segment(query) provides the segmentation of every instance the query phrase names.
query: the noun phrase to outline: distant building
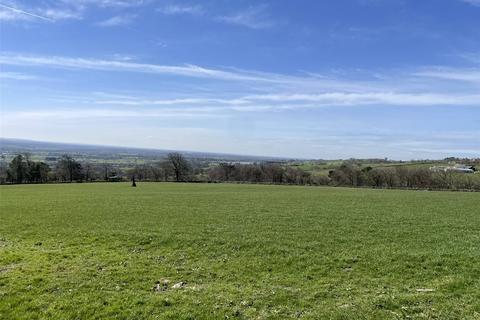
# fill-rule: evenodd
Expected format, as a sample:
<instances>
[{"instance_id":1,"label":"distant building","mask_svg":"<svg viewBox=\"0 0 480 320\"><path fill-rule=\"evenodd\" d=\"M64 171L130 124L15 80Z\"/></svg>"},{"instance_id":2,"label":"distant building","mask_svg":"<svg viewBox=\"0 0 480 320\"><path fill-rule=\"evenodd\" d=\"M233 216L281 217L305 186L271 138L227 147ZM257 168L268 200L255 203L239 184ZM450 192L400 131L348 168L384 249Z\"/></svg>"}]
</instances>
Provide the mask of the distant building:
<instances>
[{"instance_id":1,"label":"distant building","mask_svg":"<svg viewBox=\"0 0 480 320\"><path fill-rule=\"evenodd\" d=\"M475 173L476 169L472 166L459 164L454 164L456 165L448 166L435 166L430 168L431 171L436 172L448 172L467 173Z\"/></svg>"},{"instance_id":2,"label":"distant building","mask_svg":"<svg viewBox=\"0 0 480 320\"><path fill-rule=\"evenodd\" d=\"M117 175L113 176L108 177L108 181L111 182L118 182L122 181L122 177L121 177Z\"/></svg>"}]
</instances>

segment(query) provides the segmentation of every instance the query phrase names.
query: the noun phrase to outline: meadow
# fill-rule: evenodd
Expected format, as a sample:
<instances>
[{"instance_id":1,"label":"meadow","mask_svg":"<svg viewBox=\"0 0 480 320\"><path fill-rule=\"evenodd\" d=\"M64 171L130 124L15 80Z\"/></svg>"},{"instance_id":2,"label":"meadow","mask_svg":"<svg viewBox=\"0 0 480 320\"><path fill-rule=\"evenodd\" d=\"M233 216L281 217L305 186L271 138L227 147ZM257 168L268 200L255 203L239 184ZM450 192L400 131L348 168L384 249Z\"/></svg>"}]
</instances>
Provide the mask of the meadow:
<instances>
[{"instance_id":1,"label":"meadow","mask_svg":"<svg viewBox=\"0 0 480 320\"><path fill-rule=\"evenodd\" d=\"M290 318L315 319L480 319L480 193L442 192L228 184L139 183L136 189L125 183L91 183L0 186L0 319L281 319Z\"/></svg>"}]
</instances>

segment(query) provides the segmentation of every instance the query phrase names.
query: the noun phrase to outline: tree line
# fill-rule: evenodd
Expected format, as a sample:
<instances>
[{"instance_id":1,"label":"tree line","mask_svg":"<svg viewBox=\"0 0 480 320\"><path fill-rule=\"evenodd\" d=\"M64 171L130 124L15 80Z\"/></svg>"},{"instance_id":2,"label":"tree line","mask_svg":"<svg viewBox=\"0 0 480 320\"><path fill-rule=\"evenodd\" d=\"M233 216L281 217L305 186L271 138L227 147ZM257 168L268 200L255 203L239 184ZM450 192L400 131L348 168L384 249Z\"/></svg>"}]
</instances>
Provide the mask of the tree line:
<instances>
[{"instance_id":1,"label":"tree line","mask_svg":"<svg viewBox=\"0 0 480 320\"><path fill-rule=\"evenodd\" d=\"M65 154L57 163L54 172L52 169L47 163L40 161L32 161L27 153L26 155L19 154L12 159L7 168L2 168L2 182L15 183L15 184L28 183L44 183L52 181L67 181L71 182L76 181L83 180L84 176L82 165L70 156Z\"/></svg>"},{"instance_id":2,"label":"tree line","mask_svg":"<svg viewBox=\"0 0 480 320\"><path fill-rule=\"evenodd\" d=\"M442 190L473 190L480 191L480 176L476 174L462 174L449 171L443 172L435 172L421 166L409 166L399 165L388 167L372 167L353 160L346 161L337 168L330 170L327 174L313 173L285 163L266 162L245 164L225 162L213 165L193 160L188 161L181 153L170 153L164 160L156 162L136 165L128 169L122 169L106 163L94 164L86 162L79 162L69 155L64 155L51 167L45 162L31 160L28 155L17 155L11 161L0 173L0 183L30 183L67 182L120 181L134 178L139 181L214 182L264 183L273 184L338 186L385 188L423 189Z\"/></svg>"},{"instance_id":3,"label":"tree line","mask_svg":"<svg viewBox=\"0 0 480 320\"><path fill-rule=\"evenodd\" d=\"M15 156L6 167L0 167L0 183L20 184L25 183L71 182L115 181L120 181L134 177L138 180L143 181L151 180L156 181L174 181L178 182L191 180L192 175L199 171L194 169L192 164L188 161L180 153L169 153L165 160L152 164L135 165L134 167L124 170L107 163L97 163L81 162L66 154L64 155L52 166L42 161L33 161L28 154L20 154Z\"/></svg>"},{"instance_id":4,"label":"tree line","mask_svg":"<svg viewBox=\"0 0 480 320\"><path fill-rule=\"evenodd\" d=\"M330 171L328 176L330 185L339 186L365 187L384 188L426 189L437 190L473 190L480 191L480 177L476 174L466 174L448 171L435 172L426 167L416 166L403 166L381 167L373 168L370 166L360 166L351 162L346 162L337 169Z\"/></svg>"},{"instance_id":5,"label":"tree line","mask_svg":"<svg viewBox=\"0 0 480 320\"><path fill-rule=\"evenodd\" d=\"M411 189L448 190L471 190L480 191L480 179L479 175L457 173L451 171L435 172L423 167L410 167L406 166L380 167L363 166L351 161L346 161L337 168L331 170L327 174L313 174L304 170L286 165L264 163L256 164L235 164L223 163L208 170L208 177L210 181L227 182L269 183L276 184L334 186Z\"/></svg>"}]
</instances>

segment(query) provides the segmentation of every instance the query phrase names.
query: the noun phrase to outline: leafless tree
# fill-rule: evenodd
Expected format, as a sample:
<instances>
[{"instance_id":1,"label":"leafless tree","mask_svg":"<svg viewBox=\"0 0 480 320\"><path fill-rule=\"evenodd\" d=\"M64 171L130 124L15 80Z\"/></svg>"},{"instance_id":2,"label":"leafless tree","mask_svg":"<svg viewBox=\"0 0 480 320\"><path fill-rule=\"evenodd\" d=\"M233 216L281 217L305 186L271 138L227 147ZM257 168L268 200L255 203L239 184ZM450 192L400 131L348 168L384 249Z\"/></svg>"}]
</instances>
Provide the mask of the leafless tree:
<instances>
[{"instance_id":1,"label":"leafless tree","mask_svg":"<svg viewBox=\"0 0 480 320\"><path fill-rule=\"evenodd\" d=\"M190 166L188 162L181 153L169 153L167 157L168 160L173 170L174 176L176 182L185 181L187 180L190 170Z\"/></svg>"}]
</instances>

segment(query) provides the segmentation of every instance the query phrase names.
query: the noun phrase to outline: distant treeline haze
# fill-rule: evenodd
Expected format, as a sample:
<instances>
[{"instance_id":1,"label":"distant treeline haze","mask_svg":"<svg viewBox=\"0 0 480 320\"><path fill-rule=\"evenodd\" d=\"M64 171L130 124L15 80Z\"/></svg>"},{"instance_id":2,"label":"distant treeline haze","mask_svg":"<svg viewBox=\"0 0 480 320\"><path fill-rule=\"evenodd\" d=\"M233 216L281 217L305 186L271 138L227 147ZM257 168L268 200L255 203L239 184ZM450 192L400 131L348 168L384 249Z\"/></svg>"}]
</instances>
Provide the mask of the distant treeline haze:
<instances>
[{"instance_id":1,"label":"distant treeline haze","mask_svg":"<svg viewBox=\"0 0 480 320\"><path fill-rule=\"evenodd\" d=\"M366 166L351 160L346 161L337 168L331 170L326 174L315 174L289 164L264 162L247 164L233 163L222 163L206 166L203 162L189 161L180 153L170 153L164 160L154 163L137 165L131 168L125 169L116 168L110 164L81 163L68 155L63 155L53 167L44 162L30 160L28 155L16 155L8 165L0 167L0 183L6 184L65 182L124 181L134 178L138 181L210 182L266 183L271 184L336 186L388 188L427 189L438 190L471 190L480 191L480 178L478 174L463 174L450 171L436 172L423 167L394 166L390 167L376 167Z\"/></svg>"}]
</instances>

